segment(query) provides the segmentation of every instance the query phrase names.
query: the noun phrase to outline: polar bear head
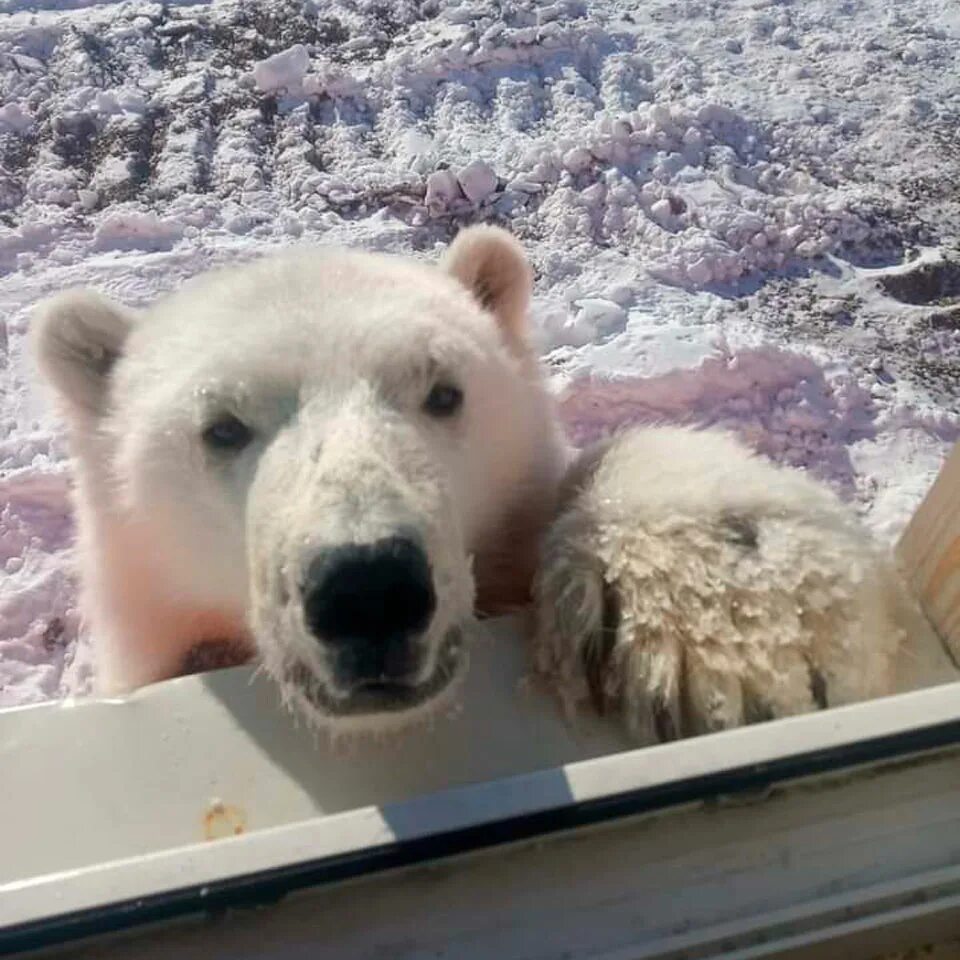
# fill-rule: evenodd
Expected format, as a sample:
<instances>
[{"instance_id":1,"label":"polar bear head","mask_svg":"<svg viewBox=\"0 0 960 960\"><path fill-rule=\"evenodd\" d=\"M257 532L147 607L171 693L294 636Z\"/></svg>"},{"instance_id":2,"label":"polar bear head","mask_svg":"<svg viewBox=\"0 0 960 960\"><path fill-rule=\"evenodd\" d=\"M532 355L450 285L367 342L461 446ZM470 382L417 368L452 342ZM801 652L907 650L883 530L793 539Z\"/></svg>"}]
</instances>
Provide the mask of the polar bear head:
<instances>
[{"instance_id":1,"label":"polar bear head","mask_svg":"<svg viewBox=\"0 0 960 960\"><path fill-rule=\"evenodd\" d=\"M192 649L215 639L249 643L288 699L316 723L360 723L389 714L408 717L442 701L465 664L462 627L476 608L490 613L526 599L539 531L564 465L563 445L525 332L532 273L514 240L498 229L477 226L460 233L438 267L398 257L340 250L300 249L199 277L138 315L89 292L67 292L45 305L34 328L40 366L62 399L77 467L77 507L84 600L105 690L122 690L181 673Z\"/></svg>"}]
</instances>

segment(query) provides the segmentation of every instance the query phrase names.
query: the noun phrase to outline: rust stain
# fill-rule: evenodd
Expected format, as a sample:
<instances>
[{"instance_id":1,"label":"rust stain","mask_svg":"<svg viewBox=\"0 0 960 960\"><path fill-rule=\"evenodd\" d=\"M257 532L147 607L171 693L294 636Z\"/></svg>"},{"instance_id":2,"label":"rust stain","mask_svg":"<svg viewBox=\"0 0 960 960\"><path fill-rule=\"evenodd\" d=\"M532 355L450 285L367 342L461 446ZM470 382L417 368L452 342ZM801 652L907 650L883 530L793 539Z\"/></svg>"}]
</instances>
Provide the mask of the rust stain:
<instances>
[{"instance_id":1,"label":"rust stain","mask_svg":"<svg viewBox=\"0 0 960 960\"><path fill-rule=\"evenodd\" d=\"M246 832L247 826L247 820L245 812L240 807L225 803L221 800L215 799L210 802L202 818L204 837L209 841L222 839L226 837L240 835Z\"/></svg>"}]
</instances>

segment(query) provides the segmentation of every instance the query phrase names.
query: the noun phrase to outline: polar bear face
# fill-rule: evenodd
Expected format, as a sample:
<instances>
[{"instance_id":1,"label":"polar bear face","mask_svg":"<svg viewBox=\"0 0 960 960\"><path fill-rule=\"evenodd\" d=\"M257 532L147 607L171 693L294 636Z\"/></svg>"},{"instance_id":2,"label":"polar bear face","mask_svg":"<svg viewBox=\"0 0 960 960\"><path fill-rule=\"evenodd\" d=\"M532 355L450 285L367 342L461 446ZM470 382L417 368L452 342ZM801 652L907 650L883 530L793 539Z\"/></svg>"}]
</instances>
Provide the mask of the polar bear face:
<instances>
[{"instance_id":1,"label":"polar bear face","mask_svg":"<svg viewBox=\"0 0 960 960\"><path fill-rule=\"evenodd\" d=\"M466 664L461 632L476 603L493 612L525 592L532 563L535 533L563 467L562 444L524 332L531 271L513 241L498 229L474 228L459 235L439 268L404 259L345 251L299 250L199 278L137 317L88 292L63 294L44 309L36 332L40 363L65 403L78 470L78 514L89 617L103 668L115 690L177 674L191 649L225 631L248 635L266 671L279 682L286 698L316 723L355 724L390 713L408 715L440 703Z\"/></svg>"}]
</instances>

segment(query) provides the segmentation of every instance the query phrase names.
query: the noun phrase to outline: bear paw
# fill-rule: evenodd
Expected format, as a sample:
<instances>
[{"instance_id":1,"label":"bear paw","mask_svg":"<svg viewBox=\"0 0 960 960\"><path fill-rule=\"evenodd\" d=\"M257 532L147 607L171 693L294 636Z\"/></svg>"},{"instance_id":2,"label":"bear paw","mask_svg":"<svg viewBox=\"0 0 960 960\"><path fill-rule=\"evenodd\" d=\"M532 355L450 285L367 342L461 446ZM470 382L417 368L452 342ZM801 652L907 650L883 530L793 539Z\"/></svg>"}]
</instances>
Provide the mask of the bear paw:
<instances>
[{"instance_id":1,"label":"bear paw","mask_svg":"<svg viewBox=\"0 0 960 960\"><path fill-rule=\"evenodd\" d=\"M585 455L569 474L557 517L545 538L535 585L534 664L571 708L587 701L602 713L618 713L639 743L659 742L808 711L892 692L894 655L902 634L892 620L889 570L864 533L833 495L804 476L756 459L724 435L671 429L637 430Z\"/></svg>"}]
</instances>

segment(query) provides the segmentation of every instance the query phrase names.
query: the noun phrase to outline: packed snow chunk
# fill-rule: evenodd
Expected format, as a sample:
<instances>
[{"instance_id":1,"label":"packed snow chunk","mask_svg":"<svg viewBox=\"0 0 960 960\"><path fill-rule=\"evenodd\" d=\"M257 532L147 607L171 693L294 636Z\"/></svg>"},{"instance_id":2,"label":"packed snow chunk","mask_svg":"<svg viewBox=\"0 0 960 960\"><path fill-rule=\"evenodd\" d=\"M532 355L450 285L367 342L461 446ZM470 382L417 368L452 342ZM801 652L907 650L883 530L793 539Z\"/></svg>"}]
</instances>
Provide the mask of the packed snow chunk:
<instances>
[{"instance_id":1,"label":"packed snow chunk","mask_svg":"<svg viewBox=\"0 0 960 960\"><path fill-rule=\"evenodd\" d=\"M288 49L260 61L253 67L253 79L260 92L271 92L295 89L301 86L310 65L309 55L303 44L296 44Z\"/></svg>"},{"instance_id":2,"label":"packed snow chunk","mask_svg":"<svg viewBox=\"0 0 960 960\"><path fill-rule=\"evenodd\" d=\"M98 190L80 189L77 193L78 200L82 209L89 211L95 209L100 197Z\"/></svg>"},{"instance_id":3,"label":"packed snow chunk","mask_svg":"<svg viewBox=\"0 0 960 960\"><path fill-rule=\"evenodd\" d=\"M50 165L39 169L31 179L27 187L27 193L29 197L39 203L48 204L71 205L76 199L76 189L78 178L75 171L62 169Z\"/></svg>"},{"instance_id":4,"label":"packed snow chunk","mask_svg":"<svg viewBox=\"0 0 960 960\"><path fill-rule=\"evenodd\" d=\"M364 84L362 79L334 64L315 61L315 72L306 77L302 82L302 92L307 96L327 96L333 99L341 99L362 96Z\"/></svg>"},{"instance_id":5,"label":"packed snow chunk","mask_svg":"<svg viewBox=\"0 0 960 960\"><path fill-rule=\"evenodd\" d=\"M569 317L558 327L551 331L553 341L552 346L566 346L576 348L580 348L592 343L597 339L597 329L579 314L575 317Z\"/></svg>"},{"instance_id":6,"label":"packed snow chunk","mask_svg":"<svg viewBox=\"0 0 960 960\"><path fill-rule=\"evenodd\" d=\"M697 285L704 285L710 282L713 278L713 272L710 264L706 258L699 258L687 266L686 271L688 279L693 283Z\"/></svg>"},{"instance_id":7,"label":"packed snow chunk","mask_svg":"<svg viewBox=\"0 0 960 960\"><path fill-rule=\"evenodd\" d=\"M665 198L661 198L652 204L650 210L651 214L658 223L663 224L669 223L673 217L673 211L669 200Z\"/></svg>"},{"instance_id":8,"label":"packed snow chunk","mask_svg":"<svg viewBox=\"0 0 960 960\"><path fill-rule=\"evenodd\" d=\"M0 107L0 132L24 133L32 127L34 121L17 103L8 103Z\"/></svg>"},{"instance_id":9,"label":"packed snow chunk","mask_svg":"<svg viewBox=\"0 0 960 960\"><path fill-rule=\"evenodd\" d=\"M579 309L576 320L578 325L581 329L592 328L600 335L606 335L620 331L624 328L627 318L627 312L619 305L611 300L600 298L586 298L578 300L575 304Z\"/></svg>"},{"instance_id":10,"label":"packed snow chunk","mask_svg":"<svg viewBox=\"0 0 960 960\"><path fill-rule=\"evenodd\" d=\"M96 231L94 241L95 247L100 250L119 249L164 250L168 250L182 237L182 228L177 224L159 217L155 213L130 210L116 210L103 218Z\"/></svg>"},{"instance_id":11,"label":"packed snow chunk","mask_svg":"<svg viewBox=\"0 0 960 960\"><path fill-rule=\"evenodd\" d=\"M457 179L464 194L472 203L479 204L495 191L498 183L498 177L494 170L483 161L475 160L460 170Z\"/></svg>"},{"instance_id":12,"label":"packed snow chunk","mask_svg":"<svg viewBox=\"0 0 960 960\"><path fill-rule=\"evenodd\" d=\"M442 170L433 172L427 179L426 186L425 203L430 210L440 212L446 209L450 203L461 196L459 183L457 178L450 170Z\"/></svg>"},{"instance_id":13,"label":"packed snow chunk","mask_svg":"<svg viewBox=\"0 0 960 960\"><path fill-rule=\"evenodd\" d=\"M415 129L409 131L399 138L397 146L399 158L404 158L409 168L417 174L426 175L436 165L437 151L436 145L432 137Z\"/></svg>"},{"instance_id":14,"label":"packed snow chunk","mask_svg":"<svg viewBox=\"0 0 960 960\"><path fill-rule=\"evenodd\" d=\"M198 100L206 94L208 85L207 74L200 72L178 77L169 82L164 89L164 96L168 99L175 100Z\"/></svg>"},{"instance_id":15,"label":"packed snow chunk","mask_svg":"<svg viewBox=\"0 0 960 960\"><path fill-rule=\"evenodd\" d=\"M560 348L580 348L595 341L597 331L592 325L581 320L579 316L571 316L565 303L552 300L533 302L531 309L531 315L537 335L538 344L541 350L550 351Z\"/></svg>"},{"instance_id":16,"label":"packed snow chunk","mask_svg":"<svg viewBox=\"0 0 960 960\"><path fill-rule=\"evenodd\" d=\"M563 157L563 164L566 170L573 174L578 174L589 168L593 162L593 156L590 151L580 147L576 147L566 152Z\"/></svg>"}]
</instances>

